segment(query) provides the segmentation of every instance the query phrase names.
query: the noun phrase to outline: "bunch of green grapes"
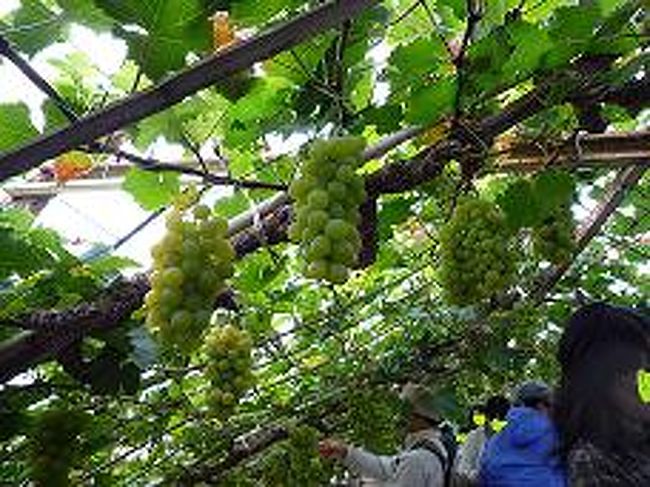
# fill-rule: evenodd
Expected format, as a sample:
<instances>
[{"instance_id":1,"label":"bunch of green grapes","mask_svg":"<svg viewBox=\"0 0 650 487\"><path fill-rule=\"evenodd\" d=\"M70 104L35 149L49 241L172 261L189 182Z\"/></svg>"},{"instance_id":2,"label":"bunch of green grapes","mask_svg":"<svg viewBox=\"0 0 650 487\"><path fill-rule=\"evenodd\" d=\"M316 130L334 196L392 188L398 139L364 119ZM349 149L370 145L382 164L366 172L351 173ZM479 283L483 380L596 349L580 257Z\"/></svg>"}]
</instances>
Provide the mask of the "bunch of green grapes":
<instances>
[{"instance_id":1,"label":"bunch of green grapes","mask_svg":"<svg viewBox=\"0 0 650 487\"><path fill-rule=\"evenodd\" d=\"M345 430L349 432L351 443L359 444L377 453L387 453L395 450L399 445L403 424L403 419L399 413L403 405L398 396L384 389L362 389L353 391L346 399L346 413L342 416L345 426Z\"/></svg>"},{"instance_id":2,"label":"bunch of green grapes","mask_svg":"<svg viewBox=\"0 0 650 487\"><path fill-rule=\"evenodd\" d=\"M275 447L266 455L262 462L261 485L269 487L300 486L305 487L327 485L333 473L333 469L319 458L318 450L319 432L311 426L296 426L290 430L288 439Z\"/></svg>"},{"instance_id":3,"label":"bunch of green grapes","mask_svg":"<svg viewBox=\"0 0 650 487\"><path fill-rule=\"evenodd\" d=\"M88 414L63 407L53 407L36 416L34 425L30 439L31 477L35 486L50 486L54 487L70 485L70 472L82 449L82 442L81 435L89 419Z\"/></svg>"},{"instance_id":4,"label":"bunch of green grapes","mask_svg":"<svg viewBox=\"0 0 650 487\"><path fill-rule=\"evenodd\" d=\"M302 252L307 262L305 277L328 280L339 285L347 280L350 268L355 265L361 245L361 241L357 227L360 221L359 206L366 198L364 179L355 172L362 160L361 154L365 145L364 139L355 137L344 137L314 142L308 158L302 164L300 177L293 181L288 191L294 202L294 220L289 229L289 236L292 241L301 245Z\"/></svg>"},{"instance_id":5,"label":"bunch of green grapes","mask_svg":"<svg viewBox=\"0 0 650 487\"><path fill-rule=\"evenodd\" d=\"M254 377L252 371L252 340L247 332L236 327L231 324L212 328L205 338L203 349L208 360L205 372L211 383L211 388L209 401L211 409L220 417L226 417L231 413L239 400L254 383Z\"/></svg>"},{"instance_id":6,"label":"bunch of green grapes","mask_svg":"<svg viewBox=\"0 0 650 487\"><path fill-rule=\"evenodd\" d=\"M537 256L554 264L562 264L570 261L575 250L575 242L574 238L575 224L569 204L560 207L556 210L539 226L533 229L532 234L533 251Z\"/></svg>"},{"instance_id":7,"label":"bunch of green grapes","mask_svg":"<svg viewBox=\"0 0 650 487\"><path fill-rule=\"evenodd\" d=\"M197 205L189 212L186 200L176 203L166 221L167 232L162 241L153 247L154 270L151 276L151 291L146 295L147 323L165 346L178 350L187 355L199 346L202 334L210 322L215 298L225 287L224 281L233 274L233 261L235 253L227 238L227 221L213 215L206 205Z\"/></svg>"},{"instance_id":8,"label":"bunch of green grapes","mask_svg":"<svg viewBox=\"0 0 650 487\"><path fill-rule=\"evenodd\" d=\"M510 243L510 234L503 215L495 204L481 199L470 199L461 203L456 209L451 219L445 224L440 233L440 247L441 265L439 276L448 301L452 304L461 306L475 304L510 285L514 277L516 266L516 255Z\"/></svg>"}]
</instances>

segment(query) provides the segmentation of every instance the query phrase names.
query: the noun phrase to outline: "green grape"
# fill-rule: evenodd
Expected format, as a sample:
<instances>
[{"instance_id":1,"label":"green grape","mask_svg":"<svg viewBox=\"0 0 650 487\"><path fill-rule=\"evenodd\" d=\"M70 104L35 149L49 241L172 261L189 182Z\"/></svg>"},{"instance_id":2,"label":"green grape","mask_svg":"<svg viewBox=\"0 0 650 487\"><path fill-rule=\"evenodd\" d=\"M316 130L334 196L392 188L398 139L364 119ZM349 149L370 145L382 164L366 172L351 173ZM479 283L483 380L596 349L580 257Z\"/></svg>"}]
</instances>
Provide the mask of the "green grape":
<instances>
[{"instance_id":1,"label":"green grape","mask_svg":"<svg viewBox=\"0 0 650 487\"><path fill-rule=\"evenodd\" d=\"M183 298L182 292L177 288L167 286L169 287L162 287L160 293L160 303L164 303L168 307L174 308L180 304Z\"/></svg>"},{"instance_id":2,"label":"green grape","mask_svg":"<svg viewBox=\"0 0 650 487\"><path fill-rule=\"evenodd\" d=\"M328 265L327 261L323 260L317 260L310 262L305 273L307 277L318 279L325 279L328 275Z\"/></svg>"},{"instance_id":3,"label":"green grape","mask_svg":"<svg viewBox=\"0 0 650 487\"><path fill-rule=\"evenodd\" d=\"M165 250L162 244L157 244L152 247L151 251L151 255L153 259L159 261L163 259L164 259L165 254Z\"/></svg>"},{"instance_id":4,"label":"green grape","mask_svg":"<svg viewBox=\"0 0 650 487\"><path fill-rule=\"evenodd\" d=\"M315 210L323 209L327 208L329 201L328 192L318 189L313 189L309 194L308 199L308 203L309 207Z\"/></svg>"},{"instance_id":5,"label":"green grape","mask_svg":"<svg viewBox=\"0 0 650 487\"><path fill-rule=\"evenodd\" d=\"M355 178L356 174L352 166L346 165L342 165L337 169L336 176L338 180L343 183L351 183Z\"/></svg>"},{"instance_id":6,"label":"green grape","mask_svg":"<svg viewBox=\"0 0 650 487\"><path fill-rule=\"evenodd\" d=\"M438 273L447 299L453 305L469 305L477 303L504 289L512 283L514 275L516 256L510 244L510 236L504 217L493 203L478 199L470 199L460 204L456 209L453 216L440 231L440 247L441 267Z\"/></svg>"},{"instance_id":7,"label":"green grape","mask_svg":"<svg viewBox=\"0 0 650 487\"><path fill-rule=\"evenodd\" d=\"M235 251L230 242L224 239L220 239L220 240L213 242L210 250L211 250L212 255L222 261L230 262L234 260L236 256Z\"/></svg>"},{"instance_id":8,"label":"green grape","mask_svg":"<svg viewBox=\"0 0 650 487\"><path fill-rule=\"evenodd\" d=\"M301 237L302 242L309 242L318 236L321 235L321 231L313 228L308 227L303 230Z\"/></svg>"},{"instance_id":9,"label":"green grape","mask_svg":"<svg viewBox=\"0 0 650 487\"><path fill-rule=\"evenodd\" d=\"M199 277L198 286L200 291L210 294L212 292L217 289L220 282L220 276L216 269L212 268L209 268L202 271Z\"/></svg>"},{"instance_id":10,"label":"green grape","mask_svg":"<svg viewBox=\"0 0 650 487\"><path fill-rule=\"evenodd\" d=\"M210 219L202 221L199 225L199 232L204 236L213 239L218 239L226 236L228 231L228 226L227 222L223 219L218 218L216 219Z\"/></svg>"},{"instance_id":11,"label":"green grape","mask_svg":"<svg viewBox=\"0 0 650 487\"><path fill-rule=\"evenodd\" d=\"M290 241L294 243L300 243L300 242L304 228L296 222L289 225L288 232L288 236Z\"/></svg>"},{"instance_id":12,"label":"green grape","mask_svg":"<svg viewBox=\"0 0 650 487\"><path fill-rule=\"evenodd\" d=\"M331 239L335 241L343 240L347 238L354 232L354 228L348 223L344 220L340 219L331 219L325 228L325 234Z\"/></svg>"},{"instance_id":13,"label":"green grape","mask_svg":"<svg viewBox=\"0 0 650 487\"><path fill-rule=\"evenodd\" d=\"M345 241L341 241L332 246L331 257L333 262L342 264L349 267L353 266L356 262L357 254L354 247L351 243Z\"/></svg>"},{"instance_id":14,"label":"green grape","mask_svg":"<svg viewBox=\"0 0 650 487\"><path fill-rule=\"evenodd\" d=\"M330 254L331 248L331 243L327 236L319 235L310 243L307 252L307 258L312 261L321 259L326 257Z\"/></svg>"},{"instance_id":15,"label":"green grape","mask_svg":"<svg viewBox=\"0 0 650 487\"><path fill-rule=\"evenodd\" d=\"M210 219L211 211L208 206L204 205L198 205L194 207L193 212L194 217L199 220L206 220Z\"/></svg>"},{"instance_id":16,"label":"green grape","mask_svg":"<svg viewBox=\"0 0 650 487\"><path fill-rule=\"evenodd\" d=\"M329 267L328 272L328 277L330 281L336 284L340 284L346 282L348 278L349 270L345 265L336 263L332 263Z\"/></svg>"},{"instance_id":17,"label":"green grape","mask_svg":"<svg viewBox=\"0 0 650 487\"><path fill-rule=\"evenodd\" d=\"M359 210L355 208L352 209L348 211L343 216L344 220L345 219L352 225L356 228L360 223L361 222L361 218Z\"/></svg>"},{"instance_id":18,"label":"green grape","mask_svg":"<svg viewBox=\"0 0 650 487\"><path fill-rule=\"evenodd\" d=\"M350 136L351 137L342 137L335 139L336 143L328 147L330 156L331 157L338 160L343 159L348 159L357 160L359 156L365 148L365 140L362 138Z\"/></svg>"},{"instance_id":19,"label":"green grape","mask_svg":"<svg viewBox=\"0 0 650 487\"><path fill-rule=\"evenodd\" d=\"M289 194L293 199L298 200L306 200L311 189L315 187L316 183L315 179L311 178L303 178L294 180L290 185L289 190Z\"/></svg>"},{"instance_id":20,"label":"green grape","mask_svg":"<svg viewBox=\"0 0 650 487\"><path fill-rule=\"evenodd\" d=\"M312 229L317 231L323 229L327 223L329 219L329 215L325 211L319 210L315 210L309 214L308 221L308 227Z\"/></svg>"},{"instance_id":21,"label":"green grape","mask_svg":"<svg viewBox=\"0 0 650 487\"><path fill-rule=\"evenodd\" d=\"M184 275L182 270L177 267L168 267L162 273L160 281L162 285L172 287L180 287L183 283L184 279Z\"/></svg>"},{"instance_id":22,"label":"green grape","mask_svg":"<svg viewBox=\"0 0 650 487\"><path fill-rule=\"evenodd\" d=\"M179 233L182 231L183 223L182 218L177 212L172 212L166 219L166 229L171 233Z\"/></svg>"},{"instance_id":23,"label":"green grape","mask_svg":"<svg viewBox=\"0 0 650 487\"><path fill-rule=\"evenodd\" d=\"M346 185L337 181L333 181L327 184L327 189L330 200L337 201L345 199L347 195L348 191Z\"/></svg>"},{"instance_id":24,"label":"green grape","mask_svg":"<svg viewBox=\"0 0 650 487\"><path fill-rule=\"evenodd\" d=\"M308 226L309 218L312 211L309 207L298 207L296 215L294 222L298 225L303 229Z\"/></svg>"},{"instance_id":25,"label":"green grape","mask_svg":"<svg viewBox=\"0 0 650 487\"><path fill-rule=\"evenodd\" d=\"M346 209L345 208L342 204L336 203L335 203L328 208L329 217L333 219L341 219L345 218L346 213Z\"/></svg>"},{"instance_id":26,"label":"green grape","mask_svg":"<svg viewBox=\"0 0 650 487\"><path fill-rule=\"evenodd\" d=\"M187 329L191 328L193 319L192 313L186 310L177 310L173 315L170 321L170 325L174 328L181 330L182 329Z\"/></svg>"},{"instance_id":27,"label":"green grape","mask_svg":"<svg viewBox=\"0 0 650 487\"><path fill-rule=\"evenodd\" d=\"M181 269L184 275L189 276L194 276L201 272L202 268L202 263L200 259L192 256L188 256L183 258L181 266Z\"/></svg>"}]
</instances>

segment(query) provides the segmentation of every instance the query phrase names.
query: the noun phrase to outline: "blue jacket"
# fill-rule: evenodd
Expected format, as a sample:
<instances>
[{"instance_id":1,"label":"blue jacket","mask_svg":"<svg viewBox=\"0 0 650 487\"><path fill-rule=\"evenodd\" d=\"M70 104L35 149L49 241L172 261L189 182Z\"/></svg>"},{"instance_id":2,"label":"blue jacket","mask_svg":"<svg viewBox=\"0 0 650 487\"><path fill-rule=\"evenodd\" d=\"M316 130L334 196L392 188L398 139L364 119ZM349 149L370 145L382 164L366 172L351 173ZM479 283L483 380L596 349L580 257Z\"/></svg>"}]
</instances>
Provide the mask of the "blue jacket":
<instances>
[{"instance_id":1,"label":"blue jacket","mask_svg":"<svg viewBox=\"0 0 650 487\"><path fill-rule=\"evenodd\" d=\"M557 433L549 417L535 409L524 407L514 407L507 414L507 424L501 432L495 435L488 441L481 460L480 485L486 487L563 487L567 486L565 473L555 452L557 444Z\"/></svg>"}]
</instances>

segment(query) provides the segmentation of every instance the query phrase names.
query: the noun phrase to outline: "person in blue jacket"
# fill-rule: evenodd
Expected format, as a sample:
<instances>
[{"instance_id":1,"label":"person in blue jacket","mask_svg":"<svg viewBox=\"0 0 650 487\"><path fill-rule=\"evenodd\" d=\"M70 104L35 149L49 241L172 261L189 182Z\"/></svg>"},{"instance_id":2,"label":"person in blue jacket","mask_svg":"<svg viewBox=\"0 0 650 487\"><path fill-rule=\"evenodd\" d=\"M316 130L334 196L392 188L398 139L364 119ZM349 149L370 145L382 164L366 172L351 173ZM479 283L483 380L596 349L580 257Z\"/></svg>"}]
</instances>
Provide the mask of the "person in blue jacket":
<instances>
[{"instance_id":1,"label":"person in blue jacket","mask_svg":"<svg viewBox=\"0 0 650 487\"><path fill-rule=\"evenodd\" d=\"M507 424L501 431L490 439L485 448L481 463L479 478L479 484L484 487L566 487L566 476L558 454L558 437L551 416L552 391L545 383L537 381L523 383L516 392L514 404L506 416Z\"/></svg>"}]
</instances>

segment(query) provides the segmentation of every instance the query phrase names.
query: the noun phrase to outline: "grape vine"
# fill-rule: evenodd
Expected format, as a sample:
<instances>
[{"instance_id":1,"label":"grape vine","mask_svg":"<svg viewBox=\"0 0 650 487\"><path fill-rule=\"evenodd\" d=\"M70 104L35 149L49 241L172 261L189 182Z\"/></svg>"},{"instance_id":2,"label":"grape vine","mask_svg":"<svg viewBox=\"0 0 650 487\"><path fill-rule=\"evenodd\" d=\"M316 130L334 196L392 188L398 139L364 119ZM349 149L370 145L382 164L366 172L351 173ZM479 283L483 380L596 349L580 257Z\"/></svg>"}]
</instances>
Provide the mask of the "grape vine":
<instances>
[{"instance_id":1,"label":"grape vine","mask_svg":"<svg viewBox=\"0 0 650 487\"><path fill-rule=\"evenodd\" d=\"M344 137L314 142L308 158L302 164L300 177L293 181L288 192L295 202L295 218L289 229L289 236L292 241L301 245L302 253L308 263L304 272L306 277L325 280L337 284L346 283L350 268L356 264L361 242L357 226L360 221L359 206L366 198L363 178L356 173L365 143L364 139L353 137Z\"/></svg>"}]
</instances>

